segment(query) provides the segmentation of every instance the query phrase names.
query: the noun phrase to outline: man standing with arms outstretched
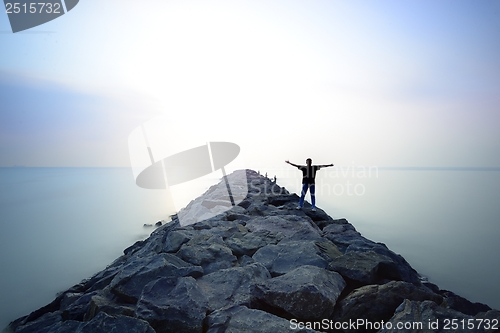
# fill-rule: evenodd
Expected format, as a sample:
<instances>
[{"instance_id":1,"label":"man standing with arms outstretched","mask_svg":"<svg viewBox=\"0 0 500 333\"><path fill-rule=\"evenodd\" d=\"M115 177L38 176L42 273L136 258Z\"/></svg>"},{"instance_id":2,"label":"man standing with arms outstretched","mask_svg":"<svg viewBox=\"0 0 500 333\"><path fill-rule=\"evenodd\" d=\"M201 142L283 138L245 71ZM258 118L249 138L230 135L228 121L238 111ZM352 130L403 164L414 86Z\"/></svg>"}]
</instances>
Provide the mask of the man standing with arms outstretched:
<instances>
[{"instance_id":1,"label":"man standing with arms outstretched","mask_svg":"<svg viewBox=\"0 0 500 333\"><path fill-rule=\"evenodd\" d=\"M303 172L302 186L302 190L300 199L299 204L296 209L302 209L304 203L304 199L308 189L310 190L311 201L312 205L312 211L316 211L315 198L315 179L316 173L320 168L325 167L329 167L334 166L333 164L325 165L312 165L312 159L308 158L306 161L306 166L296 164L292 163L287 160L285 162L291 165L296 167Z\"/></svg>"}]
</instances>

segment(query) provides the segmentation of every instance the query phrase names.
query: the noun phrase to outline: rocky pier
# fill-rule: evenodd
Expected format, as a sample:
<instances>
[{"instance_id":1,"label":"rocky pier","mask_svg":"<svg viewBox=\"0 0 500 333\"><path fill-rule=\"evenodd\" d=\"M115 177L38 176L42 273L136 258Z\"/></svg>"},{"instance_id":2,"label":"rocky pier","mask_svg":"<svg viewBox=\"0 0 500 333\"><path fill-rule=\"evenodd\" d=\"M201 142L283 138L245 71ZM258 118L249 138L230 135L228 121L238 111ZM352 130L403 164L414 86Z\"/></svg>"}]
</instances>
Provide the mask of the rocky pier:
<instances>
[{"instance_id":1,"label":"rocky pier","mask_svg":"<svg viewBox=\"0 0 500 333\"><path fill-rule=\"evenodd\" d=\"M124 254L102 271L61 293L49 304L11 323L4 331L20 333L157 333L294 332L492 332L499 330L500 312L480 303L474 303L423 279L403 257L393 252L384 245L365 238L345 219L333 219L319 208L313 212L308 204L301 210L295 210L299 198L271 180L251 170L243 170L228 176L232 184L248 188L248 194L236 205L228 208L225 182L212 186L205 194L194 200L170 222L155 229L148 238L124 250ZM191 223L187 225L179 223L181 214ZM192 220L205 215L200 222ZM215 210L220 209L220 213L209 215ZM243 173L246 177L236 179Z\"/></svg>"}]
</instances>

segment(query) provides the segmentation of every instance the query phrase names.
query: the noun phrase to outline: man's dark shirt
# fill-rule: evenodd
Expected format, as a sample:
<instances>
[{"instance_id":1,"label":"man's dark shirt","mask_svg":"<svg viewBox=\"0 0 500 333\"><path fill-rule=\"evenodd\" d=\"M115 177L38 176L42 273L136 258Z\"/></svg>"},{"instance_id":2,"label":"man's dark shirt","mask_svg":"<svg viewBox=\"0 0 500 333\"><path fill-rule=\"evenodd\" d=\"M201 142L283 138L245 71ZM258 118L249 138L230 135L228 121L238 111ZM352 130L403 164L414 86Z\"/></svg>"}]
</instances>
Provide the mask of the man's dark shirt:
<instances>
[{"instance_id":1,"label":"man's dark shirt","mask_svg":"<svg viewBox=\"0 0 500 333\"><path fill-rule=\"evenodd\" d=\"M298 169L302 171L303 175L302 184L315 184L315 180L316 172L321 169L319 168L321 167L314 165L310 165L312 166L298 166Z\"/></svg>"}]
</instances>

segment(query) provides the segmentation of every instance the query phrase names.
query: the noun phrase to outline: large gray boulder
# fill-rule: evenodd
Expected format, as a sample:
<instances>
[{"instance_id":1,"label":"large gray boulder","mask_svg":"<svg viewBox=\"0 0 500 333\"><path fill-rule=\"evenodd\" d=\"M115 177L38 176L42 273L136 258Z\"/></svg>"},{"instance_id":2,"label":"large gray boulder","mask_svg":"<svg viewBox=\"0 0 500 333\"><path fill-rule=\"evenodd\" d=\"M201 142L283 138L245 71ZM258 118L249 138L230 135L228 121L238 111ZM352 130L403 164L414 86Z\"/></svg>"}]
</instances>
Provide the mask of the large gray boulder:
<instances>
[{"instance_id":1,"label":"large gray boulder","mask_svg":"<svg viewBox=\"0 0 500 333\"><path fill-rule=\"evenodd\" d=\"M117 304L113 297L110 295L107 297L103 295L98 294L91 297L86 313L84 317L84 321L90 320L94 317L101 312L103 312L109 315L114 316L123 315L133 317L135 313L135 306L127 304Z\"/></svg>"},{"instance_id":2,"label":"large gray boulder","mask_svg":"<svg viewBox=\"0 0 500 333\"><path fill-rule=\"evenodd\" d=\"M270 231L266 230L260 230L253 232L248 232L240 233L236 234L231 237L226 239L225 242L229 248L230 248L234 255L239 256L245 255L252 256L259 249L267 245L272 244L277 244L280 240L284 238L283 234Z\"/></svg>"},{"instance_id":3,"label":"large gray boulder","mask_svg":"<svg viewBox=\"0 0 500 333\"><path fill-rule=\"evenodd\" d=\"M204 319L208 308L208 301L203 291L192 277L181 277L179 278L168 277L161 278L148 284L144 289L137 304L136 313L137 317L150 323L157 333L177 332L181 333L202 332Z\"/></svg>"},{"instance_id":4,"label":"large gray boulder","mask_svg":"<svg viewBox=\"0 0 500 333\"><path fill-rule=\"evenodd\" d=\"M251 220L246 223L246 228L252 232L263 231L263 230L275 233L280 233L287 238L295 237L295 239L310 240L316 240L321 238L321 230L308 218L295 215L281 215L277 216L273 216L257 217Z\"/></svg>"},{"instance_id":5,"label":"large gray boulder","mask_svg":"<svg viewBox=\"0 0 500 333\"><path fill-rule=\"evenodd\" d=\"M394 313L397 307L401 304L404 299L408 299L417 301L430 300L440 304L443 298L425 287L417 286L407 282L401 281L392 281L383 285L369 285L361 287L355 290L338 302L338 309L333 316L335 320L343 322L351 320L364 319L372 321L386 321L390 319Z\"/></svg>"},{"instance_id":6,"label":"large gray boulder","mask_svg":"<svg viewBox=\"0 0 500 333\"><path fill-rule=\"evenodd\" d=\"M406 331L415 332L434 332L438 333L441 332L478 332L476 333L490 332L500 329L500 311L492 310L480 313L473 317L452 309L442 307L431 301L422 301L422 302L405 299L403 303L398 307L393 317L388 321L383 329L378 332L383 333L394 333L403 331L398 325L406 325Z\"/></svg>"},{"instance_id":7,"label":"large gray boulder","mask_svg":"<svg viewBox=\"0 0 500 333\"><path fill-rule=\"evenodd\" d=\"M328 318L332 315L337 300L346 284L340 274L333 272L314 266L305 265L297 268L283 275L271 279L255 286L255 296L258 300L267 304L272 307L281 309L295 318L310 319L312 320Z\"/></svg>"},{"instance_id":8,"label":"large gray boulder","mask_svg":"<svg viewBox=\"0 0 500 333\"><path fill-rule=\"evenodd\" d=\"M341 259L337 264L333 263L332 269L342 270L356 276L357 277L352 279L364 283L379 283L385 280L400 280L416 284L420 284L420 280L418 274L403 257L388 249L385 244L373 242L360 235L350 223L334 223L328 225L323 229L324 237L333 242L347 257ZM362 270L366 271L365 277L361 272L353 273L358 269L348 262L357 261L357 259L361 259L360 266L365 266ZM368 268L372 265L372 269ZM346 220L339 220L342 222Z\"/></svg>"},{"instance_id":9,"label":"large gray boulder","mask_svg":"<svg viewBox=\"0 0 500 333\"><path fill-rule=\"evenodd\" d=\"M76 301L69 303L71 304L66 305L62 302L61 308L63 308L62 315L63 320L73 320L82 321L87 318L85 316L89 310L90 302L93 296L97 295L96 291L90 293L82 295L75 300Z\"/></svg>"},{"instance_id":10,"label":"large gray boulder","mask_svg":"<svg viewBox=\"0 0 500 333\"><path fill-rule=\"evenodd\" d=\"M344 219L338 220L339 223L335 223L329 224L323 228L323 233L324 237L330 240L344 253L349 245L354 241L364 240L359 232L357 232L353 225L349 223Z\"/></svg>"},{"instance_id":11,"label":"large gray boulder","mask_svg":"<svg viewBox=\"0 0 500 333\"><path fill-rule=\"evenodd\" d=\"M203 274L203 269L199 266L192 265L171 254L165 253L161 253L150 257L133 257L128 263L123 266L121 270L113 279L110 284L110 291L125 302L132 303L136 303L146 284L160 277L167 276L173 276L177 277L184 276L191 276L198 277Z\"/></svg>"},{"instance_id":12,"label":"large gray boulder","mask_svg":"<svg viewBox=\"0 0 500 333\"><path fill-rule=\"evenodd\" d=\"M176 255L185 261L195 265L201 266L206 274L222 269L233 267L237 261L237 257L233 255L232 251L224 242L221 236L205 234L201 234L194 237L184 244L180 248Z\"/></svg>"},{"instance_id":13,"label":"large gray boulder","mask_svg":"<svg viewBox=\"0 0 500 333\"><path fill-rule=\"evenodd\" d=\"M189 241L192 237L194 233L193 231L187 230L174 230L169 233L166 237L165 243L163 251L168 253L177 252L183 244Z\"/></svg>"},{"instance_id":14,"label":"large gray boulder","mask_svg":"<svg viewBox=\"0 0 500 333\"><path fill-rule=\"evenodd\" d=\"M367 251L365 252L349 252L334 259L329 265L329 269L340 273L345 278L364 284L373 284L387 282L391 280L403 280L397 266L392 260L391 258L373 251Z\"/></svg>"},{"instance_id":15,"label":"large gray boulder","mask_svg":"<svg viewBox=\"0 0 500 333\"><path fill-rule=\"evenodd\" d=\"M262 264L258 263L254 263L241 267L235 267L227 269L223 269L203 276L197 282L204 294L208 300L208 309L212 311L222 308L235 305L250 305L252 296L251 293L251 288L258 283L262 283L271 278L270 274Z\"/></svg>"},{"instance_id":16,"label":"large gray boulder","mask_svg":"<svg viewBox=\"0 0 500 333\"><path fill-rule=\"evenodd\" d=\"M239 333L243 332L248 333L261 333L265 332L280 333L288 333L292 332L301 333L313 333L317 331L301 329L292 330L290 321L285 319L263 311L255 309L250 309L244 306L235 306L229 308L216 311L211 314L207 317L207 322L208 328L207 333Z\"/></svg>"},{"instance_id":17,"label":"large gray boulder","mask_svg":"<svg viewBox=\"0 0 500 333\"><path fill-rule=\"evenodd\" d=\"M442 306L458 311L465 314L474 316L481 312L486 312L492 309L484 304L475 302L474 303L450 291L443 291L441 294L446 297L442 305Z\"/></svg>"},{"instance_id":18,"label":"large gray boulder","mask_svg":"<svg viewBox=\"0 0 500 333\"><path fill-rule=\"evenodd\" d=\"M345 253L354 252L360 252L360 253L372 251L381 255L388 257L396 264L398 273L394 271L389 274L394 275L395 276L389 276L388 279L400 279L407 282L415 284L420 284L420 279L418 274L405 259L401 256L388 249L386 245L382 243L376 243L363 237L360 237L356 240L352 241L350 245L346 248Z\"/></svg>"},{"instance_id":19,"label":"large gray boulder","mask_svg":"<svg viewBox=\"0 0 500 333\"><path fill-rule=\"evenodd\" d=\"M316 246L314 242L301 240L287 240L285 239L276 245L268 245L259 249L252 257L256 262L260 262L268 269L272 276L277 276L282 275L304 265L313 265L321 268L325 268L328 266L328 262L321 254L321 250Z\"/></svg>"}]
</instances>

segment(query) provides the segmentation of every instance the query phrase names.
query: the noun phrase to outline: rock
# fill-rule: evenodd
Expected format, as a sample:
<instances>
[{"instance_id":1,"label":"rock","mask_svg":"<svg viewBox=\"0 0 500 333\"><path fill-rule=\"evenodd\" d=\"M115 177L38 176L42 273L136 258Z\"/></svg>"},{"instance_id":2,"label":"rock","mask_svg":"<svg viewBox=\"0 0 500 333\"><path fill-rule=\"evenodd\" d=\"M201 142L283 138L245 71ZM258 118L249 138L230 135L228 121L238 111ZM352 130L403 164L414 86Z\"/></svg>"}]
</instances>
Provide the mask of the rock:
<instances>
[{"instance_id":1,"label":"rock","mask_svg":"<svg viewBox=\"0 0 500 333\"><path fill-rule=\"evenodd\" d=\"M135 258L125 265L122 269L113 279L110 284L111 291L125 302L132 303L136 303L145 285L158 277L167 276L193 276L198 277L203 274L203 269L199 266L192 265L171 254L163 253L151 257L143 258Z\"/></svg>"},{"instance_id":2,"label":"rock","mask_svg":"<svg viewBox=\"0 0 500 333\"><path fill-rule=\"evenodd\" d=\"M36 327L42 332L44 328L52 319L57 317L61 317L61 314L59 310L61 302L64 297L64 292L55 298L52 302L32 312L28 315L17 319L12 322L8 325L7 329L13 332L16 331L16 332L27 327ZM25 332L30 332L29 329ZM46 324L40 324L40 322L44 323Z\"/></svg>"},{"instance_id":3,"label":"rock","mask_svg":"<svg viewBox=\"0 0 500 333\"><path fill-rule=\"evenodd\" d=\"M337 300L346 284L342 277L338 273L329 271L315 266L303 265L283 275L271 279L255 286L255 296L258 300L263 302L274 308L280 309L291 315L292 318L317 319L329 318L332 314Z\"/></svg>"},{"instance_id":4,"label":"rock","mask_svg":"<svg viewBox=\"0 0 500 333\"><path fill-rule=\"evenodd\" d=\"M84 321L88 321L95 317L98 313L103 312L111 316L122 315L133 317L135 313L135 307L133 306L116 304L112 299L99 295L95 295L91 297L90 302L88 306L88 310L84 317Z\"/></svg>"},{"instance_id":5,"label":"rock","mask_svg":"<svg viewBox=\"0 0 500 333\"><path fill-rule=\"evenodd\" d=\"M210 219L190 226L193 230L191 238L195 236L201 235L210 236L219 236L223 239L227 238L239 233L249 231L245 228L242 229L242 224L229 221L225 220L223 215L220 219Z\"/></svg>"},{"instance_id":6,"label":"rock","mask_svg":"<svg viewBox=\"0 0 500 333\"><path fill-rule=\"evenodd\" d=\"M83 321L85 315L88 311L90 303L92 297L98 293L95 291L90 293L82 295L76 300L67 306L63 307L62 316L63 320L70 320Z\"/></svg>"},{"instance_id":7,"label":"rock","mask_svg":"<svg viewBox=\"0 0 500 333\"><path fill-rule=\"evenodd\" d=\"M305 214L306 215L321 229L325 228L323 227L325 226L335 222L326 212L319 208L318 207L315 211L308 209L303 210Z\"/></svg>"},{"instance_id":8,"label":"rock","mask_svg":"<svg viewBox=\"0 0 500 333\"><path fill-rule=\"evenodd\" d=\"M60 308L65 309L67 308L73 303L81 297L84 295L82 293L78 293L68 292L62 295L62 298L60 304Z\"/></svg>"},{"instance_id":9,"label":"rock","mask_svg":"<svg viewBox=\"0 0 500 333\"><path fill-rule=\"evenodd\" d=\"M225 219L228 221L243 221L241 222L247 221L250 219L249 216L245 215L241 213L234 213L231 211L230 211L226 213L226 215Z\"/></svg>"},{"instance_id":10,"label":"rock","mask_svg":"<svg viewBox=\"0 0 500 333\"><path fill-rule=\"evenodd\" d=\"M227 176L227 181L230 185L232 198L229 197L226 181L222 181L215 185L210 187L204 195L199 197L192 201L184 208L179 211L178 216L180 223L184 226L189 225L209 219L220 215L232 208L232 202L238 204L247 197L248 189L247 171L243 170L238 170Z\"/></svg>"},{"instance_id":11,"label":"rock","mask_svg":"<svg viewBox=\"0 0 500 333\"><path fill-rule=\"evenodd\" d=\"M396 265L398 273L393 272L389 273L395 276L390 278L398 280L400 279L404 281L419 285L421 284L420 278L418 274L403 257L389 250L385 244L372 242L363 237L359 237L361 238L352 242L347 248L345 252L347 253L352 251L359 252L365 252L372 251L379 254L390 258Z\"/></svg>"},{"instance_id":12,"label":"rock","mask_svg":"<svg viewBox=\"0 0 500 333\"><path fill-rule=\"evenodd\" d=\"M127 255L131 254L141 248L145 242L146 241L141 240L136 242L133 245L127 248L123 251L125 255Z\"/></svg>"},{"instance_id":13,"label":"rock","mask_svg":"<svg viewBox=\"0 0 500 333\"><path fill-rule=\"evenodd\" d=\"M360 235L355 229L353 225L349 223L346 219L338 219L334 220L332 219L331 221L323 226L322 230L325 234L326 235L331 234L335 235L336 234L341 234L345 232L352 231L356 232L356 235Z\"/></svg>"},{"instance_id":14,"label":"rock","mask_svg":"<svg viewBox=\"0 0 500 333\"><path fill-rule=\"evenodd\" d=\"M212 217L217 215L225 210L225 207L218 206L213 208L214 209L209 209L204 206L200 203L196 203L196 204L192 206L188 206L180 211L179 210L178 216L184 226L193 224L204 220L204 219Z\"/></svg>"},{"instance_id":15,"label":"rock","mask_svg":"<svg viewBox=\"0 0 500 333\"><path fill-rule=\"evenodd\" d=\"M83 288L80 290L83 292L89 292L103 289L110 284L113 279L121 270L126 262L126 256L122 256L109 266L107 268L93 276L93 277L85 282Z\"/></svg>"},{"instance_id":16,"label":"rock","mask_svg":"<svg viewBox=\"0 0 500 333\"><path fill-rule=\"evenodd\" d=\"M237 258L232 253L231 249L225 244L220 236L200 235L193 238L188 242L182 245L177 254L180 258L192 264L201 266L206 274L219 270L232 267L237 262Z\"/></svg>"},{"instance_id":17,"label":"rock","mask_svg":"<svg viewBox=\"0 0 500 333\"><path fill-rule=\"evenodd\" d=\"M287 204L292 204L296 206L299 200L299 197L295 194L283 194L285 195L281 195L269 196L267 199L267 203L277 207L286 205Z\"/></svg>"},{"instance_id":18,"label":"rock","mask_svg":"<svg viewBox=\"0 0 500 333\"><path fill-rule=\"evenodd\" d=\"M422 285L428 288L434 292L439 294L440 292L440 290L438 286L437 285L430 282L429 282L427 278L425 277L420 276L421 282Z\"/></svg>"},{"instance_id":19,"label":"rock","mask_svg":"<svg viewBox=\"0 0 500 333\"><path fill-rule=\"evenodd\" d=\"M249 305L251 300L251 287L259 283L261 283L271 278L270 274L264 266L259 263L251 263L243 267L236 267L224 269L205 275L196 281L208 299L208 309L212 311L222 308L235 305Z\"/></svg>"},{"instance_id":20,"label":"rock","mask_svg":"<svg viewBox=\"0 0 500 333\"><path fill-rule=\"evenodd\" d=\"M313 216L311 217L315 223L321 230L326 231L328 231L324 229L329 226L337 227L340 226L347 226L347 225L353 228L354 230L354 228L351 224L350 225L346 219L333 219L322 210L317 209L316 213L312 212L308 212L308 216L309 215Z\"/></svg>"},{"instance_id":21,"label":"rock","mask_svg":"<svg viewBox=\"0 0 500 333\"><path fill-rule=\"evenodd\" d=\"M82 323L82 322L71 320L65 320L67 321L58 322L54 325L50 327L50 329L49 333L71 333L76 332L78 333L82 331L80 329L83 324ZM152 332L147 332L150 333Z\"/></svg>"},{"instance_id":22,"label":"rock","mask_svg":"<svg viewBox=\"0 0 500 333\"><path fill-rule=\"evenodd\" d=\"M269 215L271 212L271 210L268 210L268 207L270 207L266 204L252 204L247 210L248 214L252 216L262 216Z\"/></svg>"},{"instance_id":23,"label":"rock","mask_svg":"<svg viewBox=\"0 0 500 333\"><path fill-rule=\"evenodd\" d=\"M162 220L158 221L155 223L156 228L157 227L163 226L161 225L165 222Z\"/></svg>"},{"instance_id":24,"label":"rock","mask_svg":"<svg viewBox=\"0 0 500 333\"><path fill-rule=\"evenodd\" d=\"M166 237L164 249L165 252L169 253L173 252L177 252L183 244L190 240L190 238L193 236L185 230L174 230L169 233Z\"/></svg>"},{"instance_id":25,"label":"rock","mask_svg":"<svg viewBox=\"0 0 500 333\"><path fill-rule=\"evenodd\" d=\"M253 258L246 255L242 255L238 260L238 263L240 267L243 267L251 264L256 263L254 259Z\"/></svg>"},{"instance_id":26,"label":"rock","mask_svg":"<svg viewBox=\"0 0 500 333\"><path fill-rule=\"evenodd\" d=\"M493 309L486 312L481 312L476 315L475 314L475 318L492 319L498 319L500 320L500 310ZM499 323L499 330L500 328L500 322Z\"/></svg>"},{"instance_id":27,"label":"rock","mask_svg":"<svg viewBox=\"0 0 500 333\"><path fill-rule=\"evenodd\" d=\"M349 294L338 303L338 311L335 312L334 317L335 321L347 321L351 320L364 319L372 321L386 321L390 319L398 306L402 303L404 299L408 299L417 301L430 300L438 303L442 303L442 296L436 294L426 288L414 285L410 283L401 281L392 281L383 285L369 285L358 288Z\"/></svg>"},{"instance_id":28,"label":"rock","mask_svg":"<svg viewBox=\"0 0 500 333\"><path fill-rule=\"evenodd\" d=\"M447 308L455 310L465 314L474 316L481 312L486 312L492 309L488 306L481 303L473 303L466 299L457 295L449 291L445 291L441 293L445 298L445 299L442 305Z\"/></svg>"},{"instance_id":29,"label":"rock","mask_svg":"<svg viewBox=\"0 0 500 333\"><path fill-rule=\"evenodd\" d=\"M149 257L153 254L158 254L162 252L163 248L163 240L164 236L155 231L162 230L165 225L152 232L148 239L141 243L136 241L136 245L132 247L125 250L124 252L127 257L127 259L132 256L139 257Z\"/></svg>"},{"instance_id":30,"label":"rock","mask_svg":"<svg viewBox=\"0 0 500 333\"><path fill-rule=\"evenodd\" d=\"M139 319L121 315L117 316L110 316L103 312L102 312L90 321L80 325L79 329L73 332L78 333L121 333L125 332L130 333L156 333L148 323ZM65 331L69 333L74 331Z\"/></svg>"},{"instance_id":31,"label":"rock","mask_svg":"<svg viewBox=\"0 0 500 333\"><path fill-rule=\"evenodd\" d=\"M331 242L327 240L323 240L325 241L316 241L314 242L315 244L321 252L327 256L327 260L329 261L334 260L339 257L342 256L342 252L340 252L338 248Z\"/></svg>"},{"instance_id":32,"label":"rock","mask_svg":"<svg viewBox=\"0 0 500 333\"><path fill-rule=\"evenodd\" d=\"M251 256L260 248L265 246L269 244L275 244L279 242L284 236L280 233L274 233L270 231L264 230L260 230L260 231L241 233L235 235L225 240L225 242L232 251L236 256L240 256L244 255Z\"/></svg>"},{"instance_id":33,"label":"rock","mask_svg":"<svg viewBox=\"0 0 500 333\"><path fill-rule=\"evenodd\" d=\"M231 202L226 200L211 200L207 199L200 202L202 203L200 204L209 209L211 209L217 206L220 206L231 207Z\"/></svg>"},{"instance_id":34,"label":"rock","mask_svg":"<svg viewBox=\"0 0 500 333\"><path fill-rule=\"evenodd\" d=\"M402 278L395 263L388 257L377 253L373 251L367 251L365 252L349 252L336 258L329 264L328 268L341 274L344 278L365 284L371 284L384 283L393 280L402 280Z\"/></svg>"},{"instance_id":35,"label":"rock","mask_svg":"<svg viewBox=\"0 0 500 333\"><path fill-rule=\"evenodd\" d=\"M431 301L414 301L406 299L398 308L396 312L386 325L385 329L378 331L382 333L402 332L397 327L398 323L406 323L413 326L411 332L491 332L492 322L499 323L500 319L500 311L490 311L481 313L474 317L452 309L442 307ZM490 329L485 328L489 325Z\"/></svg>"},{"instance_id":36,"label":"rock","mask_svg":"<svg viewBox=\"0 0 500 333\"><path fill-rule=\"evenodd\" d=\"M383 243L376 243L361 236L350 223L341 223L339 224L330 224L323 229L324 237L332 241L338 247L340 251L346 254L350 252L358 253L349 255L354 257L365 258L365 264L370 261L369 257L385 263L382 264L383 275L390 279L401 280L416 284L420 284L420 279L418 273L400 256L391 251ZM381 259L384 257L376 256L373 252L382 256L388 257L389 261ZM348 267L347 259L341 266ZM386 267L388 263L391 267ZM359 253L366 253L364 255Z\"/></svg>"},{"instance_id":37,"label":"rock","mask_svg":"<svg viewBox=\"0 0 500 333\"><path fill-rule=\"evenodd\" d=\"M180 332L202 332L203 328L203 323L208 307L208 301L205 296L203 291L192 277L183 277L177 278L168 277L161 278L148 284L144 289L138 302L136 312L138 318L143 319L150 323L156 333Z\"/></svg>"},{"instance_id":38,"label":"rock","mask_svg":"<svg viewBox=\"0 0 500 333\"><path fill-rule=\"evenodd\" d=\"M229 308L216 311L209 315L207 319L208 329L207 333L239 332L254 333L270 332L277 333L288 333L292 331L290 327L290 321L260 310L250 309L244 306L235 306ZM293 330L293 332L302 333L313 333L317 331L301 329L297 330Z\"/></svg>"},{"instance_id":39,"label":"rock","mask_svg":"<svg viewBox=\"0 0 500 333\"><path fill-rule=\"evenodd\" d=\"M46 313L39 317L34 320L30 321L19 327L15 331L17 333L49 333L53 327L62 321L61 313L58 311L56 312L52 312ZM13 332L13 327L11 326Z\"/></svg>"},{"instance_id":40,"label":"rock","mask_svg":"<svg viewBox=\"0 0 500 333\"><path fill-rule=\"evenodd\" d=\"M276 245L268 245L259 249L252 257L256 262L260 262L268 269L272 276L277 276L282 275L299 267L305 265L313 265L321 268L325 268L328 266L328 262L320 255L321 251L312 241L304 241L284 240Z\"/></svg>"},{"instance_id":41,"label":"rock","mask_svg":"<svg viewBox=\"0 0 500 333\"><path fill-rule=\"evenodd\" d=\"M309 220L295 215L285 215L283 216L275 216L257 217L246 223L246 227L249 231L253 232L265 230L274 233L281 233L285 238L289 238L296 236L295 238L316 240L321 239L321 230Z\"/></svg>"},{"instance_id":42,"label":"rock","mask_svg":"<svg viewBox=\"0 0 500 333\"><path fill-rule=\"evenodd\" d=\"M342 223L340 224L329 224L323 228L324 237L328 239L334 243L341 251L341 252L345 252L348 246L354 241L358 241L361 239L363 239L360 233L355 230L354 226L348 223L344 224Z\"/></svg>"},{"instance_id":43,"label":"rock","mask_svg":"<svg viewBox=\"0 0 500 333\"><path fill-rule=\"evenodd\" d=\"M239 206L245 209L246 209L251 205L251 201L249 200L245 200L241 201L238 205Z\"/></svg>"}]
</instances>

